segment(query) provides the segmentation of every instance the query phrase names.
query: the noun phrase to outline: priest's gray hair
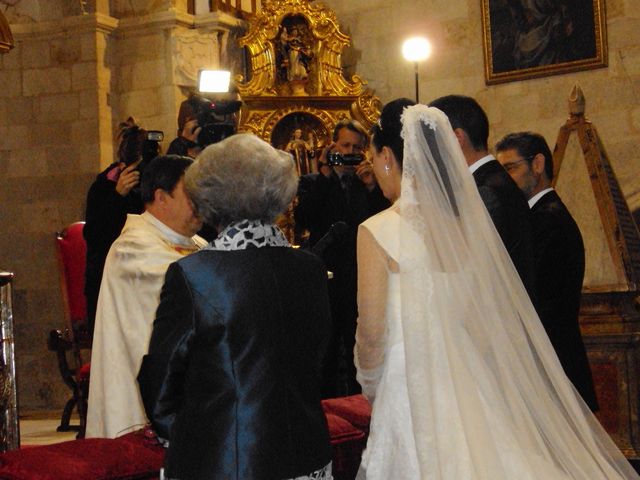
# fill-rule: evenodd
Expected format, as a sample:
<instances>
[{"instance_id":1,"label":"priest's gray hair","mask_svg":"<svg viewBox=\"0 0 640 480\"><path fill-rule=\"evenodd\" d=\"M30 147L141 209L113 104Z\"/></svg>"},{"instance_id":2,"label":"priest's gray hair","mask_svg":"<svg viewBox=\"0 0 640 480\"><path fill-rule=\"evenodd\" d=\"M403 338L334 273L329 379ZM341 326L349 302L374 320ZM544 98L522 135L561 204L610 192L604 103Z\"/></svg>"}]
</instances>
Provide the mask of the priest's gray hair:
<instances>
[{"instance_id":1,"label":"priest's gray hair","mask_svg":"<svg viewBox=\"0 0 640 480\"><path fill-rule=\"evenodd\" d=\"M206 147L185 174L185 186L197 212L208 224L223 227L233 222L246 219L273 222L277 216L285 211L296 193L298 181L294 160L290 154L276 149L266 142L252 134L235 134L220 142Z\"/></svg>"}]
</instances>

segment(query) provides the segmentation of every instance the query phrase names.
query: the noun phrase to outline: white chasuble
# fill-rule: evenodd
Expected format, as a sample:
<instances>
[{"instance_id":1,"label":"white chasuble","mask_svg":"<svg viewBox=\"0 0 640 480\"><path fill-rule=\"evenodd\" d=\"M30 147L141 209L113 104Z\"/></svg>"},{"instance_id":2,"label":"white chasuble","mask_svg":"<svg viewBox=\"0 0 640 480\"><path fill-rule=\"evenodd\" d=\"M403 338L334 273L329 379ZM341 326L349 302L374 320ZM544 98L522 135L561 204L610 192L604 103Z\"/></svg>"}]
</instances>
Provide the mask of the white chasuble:
<instances>
[{"instance_id":1,"label":"white chasuble","mask_svg":"<svg viewBox=\"0 0 640 480\"><path fill-rule=\"evenodd\" d=\"M197 235L191 238L178 234L146 211L141 215L129 215L121 233L111 247L106 259L97 307L91 362L91 372L86 433L86 437L100 437L113 438L142 427L147 421L136 378L144 355L147 351L153 324L166 271L170 264L206 245L206 241Z\"/></svg>"}]
</instances>

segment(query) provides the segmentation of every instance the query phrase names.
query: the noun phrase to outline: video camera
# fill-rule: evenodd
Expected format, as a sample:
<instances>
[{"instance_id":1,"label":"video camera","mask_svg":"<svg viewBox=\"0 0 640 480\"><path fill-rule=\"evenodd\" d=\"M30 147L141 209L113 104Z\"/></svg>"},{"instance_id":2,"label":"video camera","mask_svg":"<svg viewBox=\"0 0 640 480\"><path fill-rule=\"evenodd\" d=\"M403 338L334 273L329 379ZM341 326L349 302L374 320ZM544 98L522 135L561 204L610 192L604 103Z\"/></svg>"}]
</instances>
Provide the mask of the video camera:
<instances>
[{"instance_id":1,"label":"video camera","mask_svg":"<svg viewBox=\"0 0 640 480\"><path fill-rule=\"evenodd\" d=\"M232 135L236 132L236 120L235 115L241 108L242 102L237 100L212 101L204 97L197 95L191 95L188 101L194 113L196 119L201 130L198 136L198 144L203 148L211 144L216 143Z\"/></svg>"},{"instance_id":2,"label":"video camera","mask_svg":"<svg viewBox=\"0 0 640 480\"><path fill-rule=\"evenodd\" d=\"M349 166L355 166L359 164L364 160L365 156L361 153L343 154L336 152L329 152L327 155L327 164L330 166L336 166L340 165Z\"/></svg>"}]
</instances>

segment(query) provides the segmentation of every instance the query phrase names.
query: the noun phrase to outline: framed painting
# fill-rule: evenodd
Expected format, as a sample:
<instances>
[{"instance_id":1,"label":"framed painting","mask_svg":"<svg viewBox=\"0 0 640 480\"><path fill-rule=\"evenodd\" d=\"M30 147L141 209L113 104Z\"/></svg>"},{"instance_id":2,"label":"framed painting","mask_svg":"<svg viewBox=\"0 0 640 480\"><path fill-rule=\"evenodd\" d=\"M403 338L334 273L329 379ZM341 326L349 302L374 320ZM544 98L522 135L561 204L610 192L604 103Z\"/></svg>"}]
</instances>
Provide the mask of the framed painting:
<instances>
[{"instance_id":1,"label":"framed painting","mask_svg":"<svg viewBox=\"0 0 640 480\"><path fill-rule=\"evenodd\" d=\"M6 53L14 47L14 42L11 30L9 25L4 15L0 11L0 53Z\"/></svg>"},{"instance_id":2,"label":"framed painting","mask_svg":"<svg viewBox=\"0 0 640 480\"><path fill-rule=\"evenodd\" d=\"M487 85L607 66L606 26L604 0L481 0L484 44L485 78Z\"/></svg>"}]
</instances>

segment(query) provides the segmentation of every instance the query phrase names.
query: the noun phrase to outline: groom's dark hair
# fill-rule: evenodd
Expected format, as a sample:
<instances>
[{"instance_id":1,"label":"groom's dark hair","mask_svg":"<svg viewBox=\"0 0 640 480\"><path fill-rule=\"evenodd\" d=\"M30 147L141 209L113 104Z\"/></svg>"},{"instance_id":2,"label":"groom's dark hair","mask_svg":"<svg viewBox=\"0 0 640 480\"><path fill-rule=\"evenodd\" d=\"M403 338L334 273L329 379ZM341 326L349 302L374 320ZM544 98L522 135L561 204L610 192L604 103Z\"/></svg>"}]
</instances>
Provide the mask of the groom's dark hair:
<instances>
[{"instance_id":1,"label":"groom's dark hair","mask_svg":"<svg viewBox=\"0 0 640 480\"><path fill-rule=\"evenodd\" d=\"M467 96L459 95L448 95L435 99L428 105L437 108L446 114L449 119L451 126L454 130L458 128L462 129L467 135L475 151L488 150L489 122L485 112L475 99Z\"/></svg>"},{"instance_id":2,"label":"groom's dark hair","mask_svg":"<svg viewBox=\"0 0 640 480\"><path fill-rule=\"evenodd\" d=\"M373 126L371 130L372 138L372 143L377 152L380 152L384 146L390 147L400 167L402 167L404 148L404 142L401 136L402 126L401 117L404 109L415 104L415 102L407 98L400 98L387 103L384 107L381 113L378 123Z\"/></svg>"}]
</instances>

